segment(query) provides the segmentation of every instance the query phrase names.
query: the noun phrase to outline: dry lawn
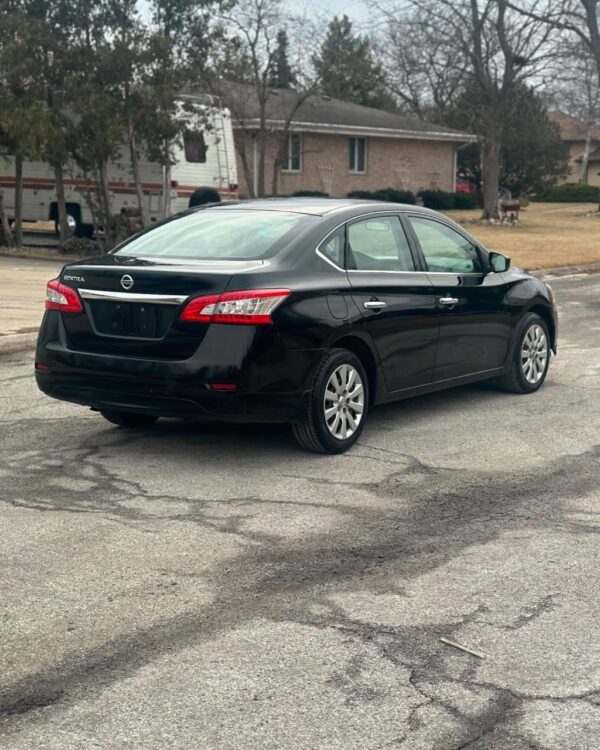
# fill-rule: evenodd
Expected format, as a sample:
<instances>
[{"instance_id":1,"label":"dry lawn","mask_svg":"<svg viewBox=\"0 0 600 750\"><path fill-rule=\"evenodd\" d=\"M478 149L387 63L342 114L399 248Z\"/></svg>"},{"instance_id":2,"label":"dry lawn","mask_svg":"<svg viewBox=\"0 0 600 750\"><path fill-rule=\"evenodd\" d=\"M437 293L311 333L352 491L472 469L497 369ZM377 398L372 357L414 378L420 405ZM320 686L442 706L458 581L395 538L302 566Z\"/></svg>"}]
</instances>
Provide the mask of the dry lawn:
<instances>
[{"instance_id":1,"label":"dry lawn","mask_svg":"<svg viewBox=\"0 0 600 750\"><path fill-rule=\"evenodd\" d=\"M531 269L554 267L600 262L600 217L588 215L597 210L596 204L585 204L531 203L527 208L521 211L520 224L516 226L478 224L479 211L449 211L445 213L480 241L487 249L501 252L509 256L515 266Z\"/></svg>"}]
</instances>

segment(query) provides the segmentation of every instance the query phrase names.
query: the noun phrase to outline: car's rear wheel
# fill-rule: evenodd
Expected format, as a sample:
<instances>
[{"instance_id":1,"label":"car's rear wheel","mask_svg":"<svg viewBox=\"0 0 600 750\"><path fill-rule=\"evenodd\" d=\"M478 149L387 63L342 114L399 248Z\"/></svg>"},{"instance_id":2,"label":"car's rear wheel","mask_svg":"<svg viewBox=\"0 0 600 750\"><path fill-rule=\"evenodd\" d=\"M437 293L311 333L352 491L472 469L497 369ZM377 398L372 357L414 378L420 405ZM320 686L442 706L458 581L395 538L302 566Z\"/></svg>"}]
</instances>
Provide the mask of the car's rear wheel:
<instances>
[{"instance_id":1,"label":"car's rear wheel","mask_svg":"<svg viewBox=\"0 0 600 750\"><path fill-rule=\"evenodd\" d=\"M495 380L496 384L504 390L517 393L531 393L539 389L545 380L549 366L550 354L550 339L547 324L540 316L534 313L529 313L524 318L521 324L520 331L513 344L507 362L506 372Z\"/></svg>"},{"instance_id":2,"label":"car's rear wheel","mask_svg":"<svg viewBox=\"0 0 600 750\"><path fill-rule=\"evenodd\" d=\"M108 421L119 426L127 428L136 428L138 429L150 427L157 421L158 417L140 413L129 412L117 410L103 410L99 413Z\"/></svg>"},{"instance_id":3,"label":"car's rear wheel","mask_svg":"<svg viewBox=\"0 0 600 750\"><path fill-rule=\"evenodd\" d=\"M364 426L368 410L369 396L368 382L365 370L359 358L351 352L340 348L329 352L325 355L313 375L308 403L302 420L292 425L293 434L302 447L315 452L335 454L348 450L358 439Z\"/></svg>"}]
</instances>

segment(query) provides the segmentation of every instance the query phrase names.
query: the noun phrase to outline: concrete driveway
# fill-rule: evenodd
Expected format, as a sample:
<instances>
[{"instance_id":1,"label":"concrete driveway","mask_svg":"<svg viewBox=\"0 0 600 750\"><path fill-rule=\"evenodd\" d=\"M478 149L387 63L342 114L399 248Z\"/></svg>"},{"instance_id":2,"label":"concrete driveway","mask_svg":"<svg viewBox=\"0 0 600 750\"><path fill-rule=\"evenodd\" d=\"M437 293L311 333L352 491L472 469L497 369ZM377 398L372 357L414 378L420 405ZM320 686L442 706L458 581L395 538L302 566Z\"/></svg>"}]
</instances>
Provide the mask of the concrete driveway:
<instances>
[{"instance_id":1,"label":"concrete driveway","mask_svg":"<svg viewBox=\"0 0 600 750\"><path fill-rule=\"evenodd\" d=\"M560 348L544 389L531 397L503 394L483 384L377 409L357 447L342 457L316 456L299 451L284 427L188 426L164 421L148 432L125 433L82 408L55 402L36 392L29 354L0 358L0 746L16 750L118 749L281 750L460 750L598 750L600 739L600 275L554 280L561 313ZM443 637L477 654L444 643Z\"/></svg>"},{"instance_id":2,"label":"concrete driveway","mask_svg":"<svg viewBox=\"0 0 600 750\"><path fill-rule=\"evenodd\" d=\"M0 298L3 302L0 306L0 337L13 334L35 332L38 328L43 314L47 282L58 274L66 261L11 257L0 255Z\"/></svg>"}]
</instances>

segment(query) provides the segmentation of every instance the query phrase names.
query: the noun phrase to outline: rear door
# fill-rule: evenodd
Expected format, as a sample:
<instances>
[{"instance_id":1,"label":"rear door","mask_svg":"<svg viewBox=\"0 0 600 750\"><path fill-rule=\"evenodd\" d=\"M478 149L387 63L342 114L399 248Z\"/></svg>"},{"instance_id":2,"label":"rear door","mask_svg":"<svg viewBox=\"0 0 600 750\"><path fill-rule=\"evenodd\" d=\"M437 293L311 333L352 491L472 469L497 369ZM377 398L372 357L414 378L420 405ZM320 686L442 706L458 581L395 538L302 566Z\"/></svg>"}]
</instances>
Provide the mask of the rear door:
<instances>
[{"instance_id":1,"label":"rear door","mask_svg":"<svg viewBox=\"0 0 600 750\"><path fill-rule=\"evenodd\" d=\"M413 214L408 220L434 288L439 312L440 325L434 377L438 381L473 374L500 367L505 360L510 334L510 314L504 302L507 288L502 274L489 273L486 258L468 236L436 217Z\"/></svg>"},{"instance_id":2,"label":"rear door","mask_svg":"<svg viewBox=\"0 0 600 750\"><path fill-rule=\"evenodd\" d=\"M432 380L438 329L436 302L433 286L426 273L418 271L400 217L385 213L355 220L349 223L347 229L347 270L354 301L367 321L368 328L377 350L388 390L395 391L428 383Z\"/></svg>"}]
</instances>

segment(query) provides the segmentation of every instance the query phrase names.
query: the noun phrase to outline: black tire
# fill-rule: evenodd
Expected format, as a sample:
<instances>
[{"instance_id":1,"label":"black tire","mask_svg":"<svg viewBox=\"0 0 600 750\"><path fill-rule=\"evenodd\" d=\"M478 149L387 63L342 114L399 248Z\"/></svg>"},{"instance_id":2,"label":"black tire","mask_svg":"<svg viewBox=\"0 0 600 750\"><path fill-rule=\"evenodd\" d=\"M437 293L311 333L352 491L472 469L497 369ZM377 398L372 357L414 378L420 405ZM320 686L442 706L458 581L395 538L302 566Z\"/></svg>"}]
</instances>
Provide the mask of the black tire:
<instances>
[{"instance_id":1,"label":"black tire","mask_svg":"<svg viewBox=\"0 0 600 750\"><path fill-rule=\"evenodd\" d=\"M369 400L369 385L365 370L359 358L351 352L344 349L333 349L325 354L313 374L311 380L310 392L303 419L292 424L292 432L298 443L307 450L320 453L337 454L345 452L360 438L367 416ZM341 367L346 365L353 368L361 382L363 390L362 412L356 428L347 439L336 437L328 427L325 415L325 392L331 377ZM358 415L355 413L350 415L355 419ZM352 404L347 407L352 411Z\"/></svg>"},{"instance_id":2,"label":"black tire","mask_svg":"<svg viewBox=\"0 0 600 750\"><path fill-rule=\"evenodd\" d=\"M547 324L542 317L534 313L527 313L521 322L518 333L515 338L508 356L505 371L502 375L494 379L494 383L503 390L514 393L527 394L537 391L545 381L550 361L550 338ZM528 380L524 371L522 353L526 337L536 326L541 328L545 337L546 349L546 361L539 379L535 383Z\"/></svg>"},{"instance_id":3,"label":"black tire","mask_svg":"<svg viewBox=\"0 0 600 750\"><path fill-rule=\"evenodd\" d=\"M104 410L99 413L108 421L121 427L128 428L141 429L151 427L157 421L158 417L141 413L129 412L114 410Z\"/></svg>"},{"instance_id":4,"label":"black tire","mask_svg":"<svg viewBox=\"0 0 600 750\"><path fill-rule=\"evenodd\" d=\"M194 191L194 192L190 197L188 207L192 208L197 206L221 202L221 197L216 189L209 187L200 187Z\"/></svg>"},{"instance_id":5,"label":"black tire","mask_svg":"<svg viewBox=\"0 0 600 750\"><path fill-rule=\"evenodd\" d=\"M93 238L94 234L94 224L78 223L77 227L75 231L75 236L82 238Z\"/></svg>"}]
</instances>

